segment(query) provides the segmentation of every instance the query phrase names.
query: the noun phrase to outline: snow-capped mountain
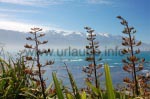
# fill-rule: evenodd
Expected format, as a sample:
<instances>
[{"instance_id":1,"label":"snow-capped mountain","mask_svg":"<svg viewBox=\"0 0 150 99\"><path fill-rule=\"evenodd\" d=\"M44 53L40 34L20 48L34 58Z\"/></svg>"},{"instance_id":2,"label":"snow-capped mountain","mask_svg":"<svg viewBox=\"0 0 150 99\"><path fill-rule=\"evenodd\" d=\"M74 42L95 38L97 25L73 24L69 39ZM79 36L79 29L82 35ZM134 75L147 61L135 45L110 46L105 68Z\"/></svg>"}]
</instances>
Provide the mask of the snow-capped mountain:
<instances>
[{"instance_id":1,"label":"snow-capped mountain","mask_svg":"<svg viewBox=\"0 0 150 99\"><path fill-rule=\"evenodd\" d=\"M49 43L46 45L50 48L66 48L70 46L70 47L75 48L85 48L85 47L88 43L88 41L86 39L87 35L86 33L70 31L56 30L49 30L45 32L46 34L46 36L42 39L44 40L48 40ZM19 32L15 31L7 30L2 30L1 28L0 33L0 43L1 43L5 44L8 49L12 49L15 48L20 49L24 48L24 44L28 43L25 38L29 36L32 36L28 33ZM115 49L116 45L117 46L121 49L122 37L118 35L113 35L106 33L96 33L97 35L96 39L99 43L101 50L105 50L107 48ZM148 49L150 49L150 45L148 44L143 43L141 48Z\"/></svg>"},{"instance_id":2,"label":"snow-capped mountain","mask_svg":"<svg viewBox=\"0 0 150 99\"><path fill-rule=\"evenodd\" d=\"M110 37L110 34L106 33L98 33L98 35L105 37Z\"/></svg>"}]
</instances>

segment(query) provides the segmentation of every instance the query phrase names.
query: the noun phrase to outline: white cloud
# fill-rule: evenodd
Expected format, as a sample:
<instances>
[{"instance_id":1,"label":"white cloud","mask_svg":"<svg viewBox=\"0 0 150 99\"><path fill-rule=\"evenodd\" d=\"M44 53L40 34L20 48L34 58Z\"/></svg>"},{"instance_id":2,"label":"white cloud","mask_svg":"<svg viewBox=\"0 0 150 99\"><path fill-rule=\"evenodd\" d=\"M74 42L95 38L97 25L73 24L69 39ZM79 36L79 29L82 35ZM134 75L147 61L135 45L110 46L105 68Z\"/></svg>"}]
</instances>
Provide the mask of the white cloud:
<instances>
[{"instance_id":1,"label":"white cloud","mask_svg":"<svg viewBox=\"0 0 150 99\"><path fill-rule=\"evenodd\" d=\"M10 16L8 14L4 14L0 13L0 18L6 18Z\"/></svg>"},{"instance_id":2,"label":"white cloud","mask_svg":"<svg viewBox=\"0 0 150 99\"><path fill-rule=\"evenodd\" d=\"M110 4L113 3L109 0L88 0L86 1L90 4Z\"/></svg>"},{"instance_id":3,"label":"white cloud","mask_svg":"<svg viewBox=\"0 0 150 99\"><path fill-rule=\"evenodd\" d=\"M1 3L9 3L14 4L27 5L33 5L33 3L26 0L27 1L23 0L0 0Z\"/></svg>"},{"instance_id":4,"label":"white cloud","mask_svg":"<svg viewBox=\"0 0 150 99\"><path fill-rule=\"evenodd\" d=\"M35 6L39 6L44 7L50 5L57 5L67 3L74 2L74 3L78 2L81 3L85 2L89 4L111 4L112 2L112 0L0 0L0 3L4 3L15 4L20 5Z\"/></svg>"},{"instance_id":5,"label":"white cloud","mask_svg":"<svg viewBox=\"0 0 150 99\"><path fill-rule=\"evenodd\" d=\"M9 30L17 31L22 32L29 32L31 28L38 27L43 29L43 32L45 32L50 30L54 30L58 32L58 33L62 31L69 32L74 32L72 31L63 29L58 27L59 26L49 25L45 25L31 24L24 23L20 22L12 21L6 21L0 20L0 29Z\"/></svg>"},{"instance_id":6,"label":"white cloud","mask_svg":"<svg viewBox=\"0 0 150 99\"><path fill-rule=\"evenodd\" d=\"M4 8L0 8L0 12L6 12L4 13L8 12L19 13L17 12L22 13L40 13L37 11L33 10L29 10L17 9L10 9Z\"/></svg>"},{"instance_id":7,"label":"white cloud","mask_svg":"<svg viewBox=\"0 0 150 99\"><path fill-rule=\"evenodd\" d=\"M47 26L36 25L23 23L19 22L9 21L0 21L0 29L9 30L19 31L22 32L29 32L30 30L30 28L36 27L43 28L43 31L45 31L49 30L49 27Z\"/></svg>"},{"instance_id":8,"label":"white cloud","mask_svg":"<svg viewBox=\"0 0 150 99\"><path fill-rule=\"evenodd\" d=\"M61 4L65 2L74 1L72 0L0 0L0 3L6 3L13 4L22 5L35 6L43 6L52 5L56 5Z\"/></svg>"}]
</instances>

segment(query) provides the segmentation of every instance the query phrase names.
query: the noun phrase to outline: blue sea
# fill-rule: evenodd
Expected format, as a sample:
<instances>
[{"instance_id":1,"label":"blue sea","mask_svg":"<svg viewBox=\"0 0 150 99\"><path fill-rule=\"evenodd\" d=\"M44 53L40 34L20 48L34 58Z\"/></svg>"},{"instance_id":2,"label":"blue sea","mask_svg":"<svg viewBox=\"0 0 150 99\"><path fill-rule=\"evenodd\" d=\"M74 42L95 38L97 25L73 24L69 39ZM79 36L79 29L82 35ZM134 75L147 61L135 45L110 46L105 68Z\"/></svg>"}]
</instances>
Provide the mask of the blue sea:
<instances>
[{"instance_id":1,"label":"blue sea","mask_svg":"<svg viewBox=\"0 0 150 99\"><path fill-rule=\"evenodd\" d=\"M70 55L58 56L45 56L45 55L41 57L41 58L43 62L48 59L50 60L54 60L56 62L51 66L49 66L45 67L46 71L44 75L44 76L46 80L47 78L46 83L48 86L50 84L52 80L52 75L51 77L52 71L57 72L58 78L60 78L62 80L63 84L69 87L70 85L69 79L66 71L64 63L67 64L67 65L69 69L72 73L77 84L79 88L83 88L84 85L85 87L84 79L86 76L86 75L82 70L82 69L84 66L88 66L89 62L85 61L86 56L84 55L74 56ZM131 76L130 74L124 71L123 71L122 67L123 67L122 59L127 57L116 53L110 53L102 52L100 56L97 56L97 58L100 57L103 59L101 61L97 61L97 64L101 64L104 65L105 63L109 64L111 73L112 79L114 86L118 85L118 84L122 85L123 83L123 78ZM146 52L142 52L137 56L140 58L145 58L146 60L144 65L144 69L140 72L143 73L145 73L149 71L150 71L150 51L144 51ZM105 82L104 67L100 68L99 72L102 72L103 74L100 79L100 82L101 86L105 87Z\"/></svg>"},{"instance_id":2,"label":"blue sea","mask_svg":"<svg viewBox=\"0 0 150 99\"><path fill-rule=\"evenodd\" d=\"M53 55L49 54L40 56L40 59L43 64L48 60L50 60L54 61L54 63L53 65L44 67L43 69L46 70L46 71L43 76L46 81L46 85L48 86L52 81L52 72L57 72L57 75L60 80L61 80L64 85L70 87L70 83L69 80L65 66L66 63L69 69L72 73L77 84L79 88L83 88L85 85L84 80L87 76L82 70L82 68L89 65L90 63L85 60L87 56L85 55L87 54L63 54L53 53ZM112 79L114 86L121 85L123 84L123 78L126 77L131 77L131 75L123 70L122 68L123 66L122 59L127 57L118 53L111 53L103 52L98 56L95 57L98 58L102 58L102 60L101 61L97 61L97 64L101 64L104 65L105 63L109 64L110 69L111 73ZM145 60L144 68L141 72L141 73L145 73L150 71L150 51L143 51L137 56L140 58L145 58L146 62ZM105 77L104 68L100 68L98 72L104 73L103 74L100 78L100 83L103 88L105 88Z\"/></svg>"}]
</instances>

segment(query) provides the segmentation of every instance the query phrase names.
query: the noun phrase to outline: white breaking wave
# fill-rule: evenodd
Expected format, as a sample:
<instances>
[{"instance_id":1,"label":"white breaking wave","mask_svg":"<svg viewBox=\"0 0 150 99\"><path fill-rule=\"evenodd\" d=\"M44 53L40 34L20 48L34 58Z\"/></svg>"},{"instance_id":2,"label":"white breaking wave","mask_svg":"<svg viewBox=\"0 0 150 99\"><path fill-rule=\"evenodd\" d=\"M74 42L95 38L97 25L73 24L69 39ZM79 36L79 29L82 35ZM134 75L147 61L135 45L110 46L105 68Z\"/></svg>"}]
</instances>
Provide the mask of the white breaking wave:
<instances>
[{"instance_id":1,"label":"white breaking wave","mask_svg":"<svg viewBox=\"0 0 150 99\"><path fill-rule=\"evenodd\" d=\"M111 68L116 67L118 66L109 66Z\"/></svg>"},{"instance_id":2,"label":"white breaking wave","mask_svg":"<svg viewBox=\"0 0 150 99\"><path fill-rule=\"evenodd\" d=\"M123 64L121 63L112 63L117 65L118 64Z\"/></svg>"},{"instance_id":3,"label":"white breaking wave","mask_svg":"<svg viewBox=\"0 0 150 99\"><path fill-rule=\"evenodd\" d=\"M72 61L85 61L82 59L71 59L73 60L69 60Z\"/></svg>"},{"instance_id":4,"label":"white breaking wave","mask_svg":"<svg viewBox=\"0 0 150 99\"><path fill-rule=\"evenodd\" d=\"M61 61L71 61L69 62L78 61L84 61L84 59L64 59Z\"/></svg>"}]
</instances>

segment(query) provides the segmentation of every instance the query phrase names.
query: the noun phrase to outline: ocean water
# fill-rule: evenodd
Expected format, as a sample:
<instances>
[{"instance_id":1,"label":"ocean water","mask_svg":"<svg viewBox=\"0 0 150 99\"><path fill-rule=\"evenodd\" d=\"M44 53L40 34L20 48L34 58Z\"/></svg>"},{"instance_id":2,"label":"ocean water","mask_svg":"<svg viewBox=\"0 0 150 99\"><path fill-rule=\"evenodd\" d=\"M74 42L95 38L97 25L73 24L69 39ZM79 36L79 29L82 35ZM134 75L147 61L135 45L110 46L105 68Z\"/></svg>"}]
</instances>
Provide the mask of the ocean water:
<instances>
[{"instance_id":1,"label":"ocean water","mask_svg":"<svg viewBox=\"0 0 150 99\"><path fill-rule=\"evenodd\" d=\"M48 86L52 81L52 72L57 72L57 74L58 78L62 81L64 85L70 87L70 83L65 66L66 63L69 69L72 73L77 84L79 88L83 88L85 86L84 79L86 76L86 75L82 70L82 68L89 65L91 63L86 61L85 62L86 56L87 58L86 54L68 54L52 53L54 54L49 54L40 56L40 59L43 64L48 60L53 60L55 63L53 65L44 67L43 69L46 70L46 71L43 76L46 81L46 85ZM101 64L104 65L105 63L109 64L110 69L111 73L112 79L114 86L117 86L118 84L122 85L123 83L123 78L126 77L130 77L132 76L128 73L124 71L123 71L122 67L123 67L122 59L127 57L118 53L112 52L113 53L103 52L102 51L101 55L96 57L97 58L102 58L102 60L101 61L97 61L97 64ZM142 52L137 56L140 58L145 58L146 62L145 60L144 68L141 72L141 73L145 73L149 71L150 71L150 51L144 51L146 52ZM104 67L100 68L98 72L104 73L103 74L100 78L100 83L103 88L105 88L105 82ZM14 54L13 55L14 57Z\"/></svg>"},{"instance_id":2,"label":"ocean water","mask_svg":"<svg viewBox=\"0 0 150 99\"><path fill-rule=\"evenodd\" d=\"M64 63L67 64L68 67L70 71L71 71L78 86L78 87L83 88L84 85L85 87L84 79L86 76L86 75L83 71L82 73L82 69L84 66L88 66L88 65L90 62L85 61L86 56L84 55L76 56L68 55L60 56L62 55L56 56L49 56L43 55L45 56L41 56L42 63L43 62L46 60L53 60L56 62L53 65L49 66L48 66L44 68L46 71L44 75L44 78L47 79L46 82L47 86L48 85L51 83L52 79L52 75L51 75L53 71L57 72L58 78L62 80L63 84L69 87L70 87L70 83L69 80L65 67ZM122 59L127 57L125 56L113 53L106 54L105 52L102 52L100 56L96 56L102 58L102 60L97 62L99 64L105 65L103 64L107 63L109 64L111 73L112 79L114 86L118 85L119 84L123 84L122 80L123 80L124 77L128 77L132 76L128 73L124 71L123 72L122 66L123 68ZM138 56L138 57L147 59L146 60L144 66L144 70L141 71L141 73L144 73L150 71L150 52L148 51L146 52L141 52ZM99 72L102 72L103 74L100 79L101 86L103 86L105 85L105 81L104 68L102 68L104 67L100 68Z\"/></svg>"}]
</instances>

